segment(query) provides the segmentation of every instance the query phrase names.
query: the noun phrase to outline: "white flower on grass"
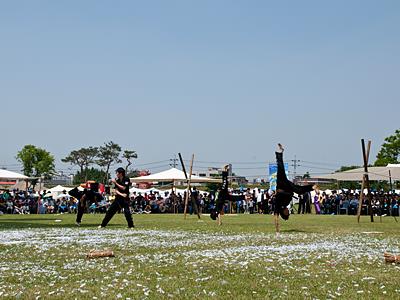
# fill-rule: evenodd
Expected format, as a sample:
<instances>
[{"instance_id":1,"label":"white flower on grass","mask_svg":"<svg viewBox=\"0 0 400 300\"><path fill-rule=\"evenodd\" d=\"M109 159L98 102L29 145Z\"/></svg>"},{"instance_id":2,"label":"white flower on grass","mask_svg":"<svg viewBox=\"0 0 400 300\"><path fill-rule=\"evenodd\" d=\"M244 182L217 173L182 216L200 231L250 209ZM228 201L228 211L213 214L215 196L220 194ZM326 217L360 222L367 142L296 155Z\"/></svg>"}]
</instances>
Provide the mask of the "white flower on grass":
<instances>
[{"instance_id":1,"label":"white flower on grass","mask_svg":"<svg viewBox=\"0 0 400 300\"><path fill-rule=\"evenodd\" d=\"M373 277L365 277L361 279L363 280L361 281L372 281L376 279Z\"/></svg>"}]
</instances>

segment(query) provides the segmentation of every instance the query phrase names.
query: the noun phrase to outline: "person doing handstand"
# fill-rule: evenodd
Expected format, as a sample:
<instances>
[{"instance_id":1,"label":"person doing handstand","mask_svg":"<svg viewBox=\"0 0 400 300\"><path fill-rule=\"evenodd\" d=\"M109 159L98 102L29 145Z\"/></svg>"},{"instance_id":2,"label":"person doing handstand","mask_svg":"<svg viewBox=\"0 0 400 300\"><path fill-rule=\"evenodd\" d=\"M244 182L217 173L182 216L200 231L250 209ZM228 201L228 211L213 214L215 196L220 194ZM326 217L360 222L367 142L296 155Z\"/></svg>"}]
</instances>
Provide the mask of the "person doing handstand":
<instances>
[{"instance_id":1,"label":"person doing handstand","mask_svg":"<svg viewBox=\"0 0 400 300\"><path fill-rule=\"evenodd\" d=\"M283 154L284 148L279 142L277 151L275 152L276 156L277 166L277 182L275 200L274 218L275 222L276 229L276 233L279 233L280 229L279 222L279 215L285 220L289 220L289 210L287 206L289 205L293 197L294 193L301 195L311 191L318 188L316 185L305 185L303 186L295 184L287 179L283 161Z\"/></svg>"}]
</instances>

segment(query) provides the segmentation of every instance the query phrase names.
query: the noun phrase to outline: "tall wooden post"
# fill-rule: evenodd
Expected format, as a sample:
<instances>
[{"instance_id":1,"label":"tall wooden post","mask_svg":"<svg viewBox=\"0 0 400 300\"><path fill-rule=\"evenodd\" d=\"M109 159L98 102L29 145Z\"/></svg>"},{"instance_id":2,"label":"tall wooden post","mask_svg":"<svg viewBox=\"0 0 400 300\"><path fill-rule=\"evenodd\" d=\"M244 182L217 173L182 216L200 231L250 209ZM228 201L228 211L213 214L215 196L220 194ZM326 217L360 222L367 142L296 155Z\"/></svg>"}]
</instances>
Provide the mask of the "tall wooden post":
<instances>
[{"instance_id":1,"label":"tall wooden post","mask_svg":"<svg viewBox=\"0 0 400 300\"><path fill-rule=\"evenodd\" d=\"M186 219L187 211L188 201L190 194L191 179L192 175L193 165L194 158L194 154L192 154L192 157L190 166L190 170L188 179L187 184L187 190L185 200L184 214L184 218Z\"/></svg>"},{"instance_id":2,"label":"tall wooden post","mask_svg":"<svg viewBox=\"0 0 400 300\"><path fill-rule=\"evenodd\" d=\"M391 172L390 170L388 171L389 175L389 180L390 186L391 196L393 197L394 192L392 182ZM395 215L393 214L392 214L396 222L398 222L398 221ZM391 214L393 211L392 209Z\"/></svg>"},{"instance_id":3,"label":"tall wooden post","mask_svg":"<svg viewBox=\"0 0 400 300\"><path fill-rule=\"evenodd\" d=\"M374 222L372 206L372 196L370 192L370 185L368 171L368 164L371 141L368 141L368 149L366 152L364 139L361 140L362 147L364 166L364 173L363 180L365 184L365 188L367 189L368 205L368 208L370 215L371 222Z\"/></svg>"},{"instance_id":4,"label":"tall wooden post","mask_svg":"<svg viewBox=\"0 0 400 300\"><path fill-rule=\"evenodd\" d=\"M365 179L363 174L363 176L361 188L361 192L359 196L359 202L357 214L357 220L359 224L360 220L362 206L364 194L363 195L364 185Z\"/></svg>"}]
</instances>

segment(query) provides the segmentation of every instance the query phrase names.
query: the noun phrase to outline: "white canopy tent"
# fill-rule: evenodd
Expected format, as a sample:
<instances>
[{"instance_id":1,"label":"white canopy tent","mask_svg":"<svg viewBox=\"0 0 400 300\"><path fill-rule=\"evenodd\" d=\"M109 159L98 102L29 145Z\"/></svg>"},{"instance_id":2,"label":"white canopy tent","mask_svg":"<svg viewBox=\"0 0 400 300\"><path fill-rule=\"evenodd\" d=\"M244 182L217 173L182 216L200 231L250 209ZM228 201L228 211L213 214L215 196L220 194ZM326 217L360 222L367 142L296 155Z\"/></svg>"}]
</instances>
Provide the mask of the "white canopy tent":
<instances>
[{"instance_id":1,"label":"white canopy tent","mask_svg":"<svg viewBox=\"0 0 400 300\"><path fill-rule=\"evenodd\" d=\"M26 176L25 175L14 172L8 170L2 169L0 169L0 179L19 180L27 180L30 178Z\"/></svg>"},{"instance_id":2,"label":"white canopy tent","mask_svg":"<svg viewBox=\"0 0 400 300\"><path fill-rule=\"evenodd\" d=\"M369 180L376 181L389 181L391 176L392 181L400 181L400 165L394 165L392 164L385 167L368 167ZM363 176L364 172L364 168L359 168L350 170L347 171L334 173L326 175L320 176L318 178L327 179L332 179L340 181L362 181ZM390 176L388 175L390 170Z\"/></svg>"},{"instance_id":3,"label":"white canopy tent","mask_svg":"<svg viewBox=\"0 0 400 300\"><path fill-rule=\"evenodd\" d=\"M184 172L180 170L175 168L171 168L171 169L157 173L145 176L130 178L131 182L137 183L146 182L182 182L186 181L186 178ZM215 179L203 177L192 175L191 178L192 183L220 183L223 181L220 179Z\"/></svg>"},{"instance_id":4,"label":"white canopy tent","mask_svg":"<svg viewBox=\"0 0 400 300\"><path fill-rule=\"evenodd\" d=\"M48 190L47 189L47 194L50 193L53 198L58 198L58 197L61 193L62 195L64 191L67 192L71 190L73 188L64 187L60 185L58 185L54 187Z\"/></svg>"}]
</instances>

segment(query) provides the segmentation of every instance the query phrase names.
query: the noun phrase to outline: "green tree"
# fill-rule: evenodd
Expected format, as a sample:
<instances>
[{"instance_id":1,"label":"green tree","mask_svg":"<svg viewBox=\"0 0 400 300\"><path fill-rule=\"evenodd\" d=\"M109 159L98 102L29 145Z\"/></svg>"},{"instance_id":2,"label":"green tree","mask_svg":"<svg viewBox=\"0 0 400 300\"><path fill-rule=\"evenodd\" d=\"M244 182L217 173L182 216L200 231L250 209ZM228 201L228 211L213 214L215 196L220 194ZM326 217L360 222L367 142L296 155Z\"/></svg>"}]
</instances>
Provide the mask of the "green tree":
<instances>
[{"instance_id":1,"label":"green tree","mask_svg":"<svg viewBox=\"0 0 400 300\"><path fill-rule=\"evenodd\" d=\"M377 159L374 164L376 166L385 166L388 164L396 164L400 163L399 158L400 160L400 129L395 130L395 134L385 138L385 141L381 147L380 151L377 155Z\"/></svg>"},{"instance_id":2,"label":"green tree","mask_svg":"<svg viewBox=\"0 0 400 300\"><path fill-rule=\"evenodd\" d=\"M310 173L308 171L303 175L303 179L307 179L311 178Z\"/></svg>"},{"instance_id":3,"label":"green tree","mask_svg":"<svg viewBox=\"0 0 400 300\"><path fill-rule=\"evenodd\" d=\"M140 175L140 171L137 169L130 171L125 175L129 178L139 177Z\"/></svg>"},{"instance_id":4,"label":"green tree","mask_svg":"<svg viewBox=\"0 0 400 300\"><path fill-rule=\"evenodd\" d=\"M341 166L341 168L340 169L335 171L336 173L339 172L343 172L354 169L360 168L360 166L356 166L352 165L354 166Z\"/></svg>"},{"instance_id":5,"label":"green tree","mask_svg":"<svg viewBox=\"0 0 400 300\"><path fill-rule=\"evenodd\" d=\"M60 160L62 161L62 162L77 166L80 168L80 174L84 175L85 183L88 179L88 174L87 174L89 166L95 163L95 159L98 154L99 150L97 147L89 147L87 148L82 148L78 150L71 151L71 153L66 157Z\"/></svg>"},{"instance_id":6,"label":"green tree","mask_svg":"<svg viewBox=\"0 0 400 300\"><path fill-rule=\"evenodd\" d=\"M125 170L127 175L129 172L129 168L132 164L133 163L132 161L133 159L137 159L138 155L137 155L136 151L132 150L124 150L122 157L127 160L127 164Z\"/></svg>"},{"instance_id":7,"label":"green tree","mask_svg":"<svg viewBox=\"0 0 400 300\"><path fill-rule=\"evenodd\" d=\"M121 152L121 147L117 144L111 141L110 142L104 143L104 145L99 147L98 157L97 161L96 161L99 166L104 168L105 175L103 180L103 184L107 182L109 178L109 170L112 164L121 163L122 161L119 157L119 156Z\"/></svg>"},{"instance_id":8,"label":"green tree","mask_svg":"<svg viewBox=\"0 0 400 300\"><path fill-rule=\"evenodd\" d=\"M105 173L103 170L101 170L94 168L89 168L83 171L83 173L80 171L79 171L74 175L73 184L75 185L83 183L89 180L93 180L97 182L102 182L104 179L106 174Z\"/></svg>"},{"instance_id":9,"label":"green tree","mask_svg":"<svg viewBox=\"0 0 400 300\"><path fill-rule=\"evenodd\" d=\"M23 167L23 172L26 176L33 177L44 177L47 179L51 177L51 175L55 173L54 157L47 151L43 149L37 147L33 145L25 145L22 150L17 153L16 159L22 163ZM36 185L37 180L34 180L31 184Z\"/></svg>"}]
</instances>

